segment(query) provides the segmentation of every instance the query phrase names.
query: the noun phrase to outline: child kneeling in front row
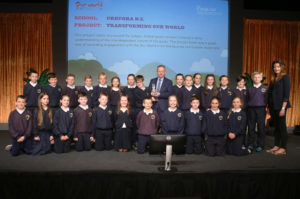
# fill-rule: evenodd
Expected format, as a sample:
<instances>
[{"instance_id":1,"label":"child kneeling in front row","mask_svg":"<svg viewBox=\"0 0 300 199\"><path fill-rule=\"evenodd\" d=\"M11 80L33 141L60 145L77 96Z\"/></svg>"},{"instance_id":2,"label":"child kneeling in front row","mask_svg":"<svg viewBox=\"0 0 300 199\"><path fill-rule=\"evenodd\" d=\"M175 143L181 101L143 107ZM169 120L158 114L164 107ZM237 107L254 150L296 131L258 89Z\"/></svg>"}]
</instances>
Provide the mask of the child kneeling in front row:
<instances>
[{"instance_id":1,"label":"child kneeling in front row","mask_svg":"<svg viewBox=\"0 0 300 199\"><path fill-rule=\"evenodd\" d=\"M146 97L143 101L143 105L144 109L138 113L136 120L136 122L138 130L138 146L137 153L142 155L145 151L146 145L149 143L150 139L150 135L156 134L159 126L160 124L160 119L157 112L156 111L152 109L152 100L150 97Z\"/></svg>"},{"instance_id":2,"label":"child kneeling in front row","mask_svg":"<svg viewBox=\"0 0 300 199\"><path fill-rule=\"evenodd\" d=\"M12 138L12 146L10 150L11 155L14 156L20 155L19 154L21 150L25 152L26 154L30 154L32 150L32 141L31 137L32 125L32 115L30 110L25 109L26 103L26 97L22 95L18 95L16 99L16 109L10 113L8 121L9 131L10 134Z\"/></svg>"}]
</instances>

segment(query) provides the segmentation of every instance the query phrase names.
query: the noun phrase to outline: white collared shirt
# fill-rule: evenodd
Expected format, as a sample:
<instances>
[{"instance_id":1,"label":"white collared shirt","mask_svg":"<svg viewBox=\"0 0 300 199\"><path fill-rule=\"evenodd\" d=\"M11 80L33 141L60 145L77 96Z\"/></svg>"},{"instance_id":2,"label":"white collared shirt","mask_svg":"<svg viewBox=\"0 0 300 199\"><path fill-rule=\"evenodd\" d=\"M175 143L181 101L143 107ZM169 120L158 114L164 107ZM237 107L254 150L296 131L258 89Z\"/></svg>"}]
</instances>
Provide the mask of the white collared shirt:
<instances>
[{"instance_id":1,"label":"white collared shirt","mask_svg":"<svg viewBox=\"0 0 300 199\"><path fill-rule=\"evenodd\" d=\"M236 110L234 109L232 109L232 112L237 113L241 111L243 109L240 108Z\"/></svg>"},{"instance_id":2,"label":"white collared shirt","mask_svg":"<svg viewBox=\"0 0 300 199\"><path fill-rule=\"evenodd\" d=\"M182 88L183 85L179 86L178 84L175 85L179 88Z\"/></svg>"},{"instance_id":3,"label":"white collared shirt","mask_svg":"<svg viewBox=\"0 0 300 199\"><path fill-rule=\"evenodd\" d=\"M75 85L71 86L72 85L67 85L67 87L69 87L71 89L75 89Z\"/></svg>"},{"instance_id":4,"label":"white collared shirt","mask_svg":"<svg viewBox=\"0 0 300 199\"><path fill-rule=\"evenodd\" d=\"M85 110L87 110L89 108L88 105L83 106L81 105L78 106Z\"/></svg>"},{"instance_id":5,"label":"white collared shirt","mask_svg":"<svg viewBox=\"0 0 300 199\"><path fill-rule=\"evenodd\" d=\"M176 107L173 111L170 106L168 109L169 112L174 112L178 109Z\"/></svg>"},{"instance_id":6,"label":"white collared shirt","mask_svg":"<svg viewBox=\"0 0 300 199\"><path fill-rule=\"evenodd\" d=\"M68 112L70 110L68 106L68 108L64 108L62 105L61 108L64 112Z\"/></svg>"},{"instance_id":7,"label":"white collared shirt","mask_svg":"<svg viewBox=\"0 0 300 199\"><path fill-rule=\"evenodd\" d=\"M42 107L43 110L46 111L48 110L48 107Z\"/></svg>"},{"instance_id":8,"label":"white collared shirt","mask_svg":"<svg viewBox=\"0 0 300 199\"><path fill-rule=\"evenodd\" d=\"M52 86L54 85L48 84L52 87L55 88L56 86L57 85Z\"/></svg>"},{"instance_id":9,"label":"white collared shirt","mask_svg":"<svg viewBox=\"0 0 300 199\"><path fill-rule=\"evenodd\" d=\"M99 87L102 88L107 88L108 87L107 84L103 85L99 84Z\"/></svg>"},{"instance_id":10,"label":"white collared shirt","mask_svg":"<svg viewBox=\"0 0 300 199\"><path fill-rule=\"evenodd\" d=\"M216 114L220 113L220 109L216 110L218 111L211 110L213 109L209 109L214 113L212 114Z\"/></svg>"},{"instance_id":11,"label":"white collared shirt","mask_svg":"<svg viewBox=\"0 0 300 199\"><path fill-rule=\"evenodd\" d=\"M192 89L192 86L188 88L186 85L185 88L189 91L193 90Z\"/></svg>"},{"instance_id":12,"label":"white collared shirt","mask_svg":"<svg viewBox=\"0 0 300 199\"><path fill-rule=\"evenodd\" d=\"M238 86L235 88L241 91L247 88L244 86L243 88L239 88Z\"/></svg>"},{"instance_id":13,"label":"white collared shirt","mask_svg":"<svg viewBox=\"0 0 300 199\"><path fill-rule=\"evenodd\" d=\"M213 88L213 86L211 86L207 85L207 89L212 90Z\"/></svg>"},{"instance_id":14,"label":"white collared shirt","mask_svg":"<svg viewBox=\"0 0 300 199\"><path fill-rule=\"evenodd\" d=\"M139 88L144 91L145 91L146 88L144 87Z\"/></svg>"},{"instance_id":15,"label":"white collared shirt","mask_svg":"<svg viewBox=\"0 0 300 199\"><path fill-rule=\"evenodd\" d=\"M87 91L93 90L93 86L90 87L84 86Z\"/></svg>"},{"instance_id":16,"label":"white collared shirt","mask_svg":"<svg viewBox=\"0 0 300 199\"><path fill-rule=\"evenodd\" d=\"M107 108L107 104L106 106L102 106L101 104L98 106L104 110Z\"/></svg>"},{"instance_id":17,"label":"white collared shirt","mask_svg":"<svg viewBox=\"0 0 300 199\"><path fill-rule=\"evenodd\" d=\"M201 87L201 84L198 85L194 84L194 85L197 89Z\"/></svg>"},{"instance_id":18,"label":"white collared shirt","mask_svg":"<svg viewBox=\"0 0 300 199\"><path fill-rule=\"evenodd\" d=\"M38 84L36 83L38 82L34 83L30 81L29 83L34 87Z\"/></svg>"},{"instance_id":19,"label":"white collared shirt","mask_svg":"<svg viewBox=\"0 0 300 199\"><path fill-rule=\"evenodd\" d=\"M143 111L146 115L152 114L153 112L153 110L151 109L149 110L151 111L147 112L146 111L144 108Z\"/></svg>"},{"instance_id":20,"label":"white collared shirt","mask_svg":"<svg viewBox=\"0 0 300 199\"><path fill-rule=\"evenodd\" d=\"M129 85L126 87L131 88L135 88L137 86L135 85L131 86Z\"/></svg>"},{"instance_id":21,"label":"white collared shirt","mask_svg":"<svg viewBox=\"0 0 300 199\"><path fill-rule=\"evenodd\" d=\"M253 84L253 85L255 88L259 88L262 84L261 83L257 85Z\"/></svg>"},{"instance_id":22,"label":"white collared shirt","mask_svg":"<svg viewBox=\"0 0 300 199\"><path fill-rule=\"evenodd\" d=\"M225 86L227 87L221 87L222 90L225 90L229 87Z\"/></svg>"},{"instance_id":23,"label":"white collared shirt","mask_svg":"<svg viewBox=\"0 0 300 199\"><path fill-rule=\"evenodd\" d=\"M21 110L17 108L16 107L16 111L20 114L24 114L22 113L24 112L26 108L25 108L22 110Z\"/></svg>"},{"instance_id":24,"label":"white collared shirt","mask_svg":"<svg viewBox=\"0 0 300 199\"><path fill-rule=\"evenodd\" d=\"M115 91L119 91L119 88L116 88L112 87L112 90Z\"/></svg>"},{"instance_id":25,"label":"white collared shirt","mask_svg":"<svg viewBox=\"0 0 300 199\"><path fill-rule=\"evenodd\" d=\"M191 108L190 107L190 112L194 113L195 114L199 113L200 112L199 108L195 111Z\"/></svg>"}]
</instances>

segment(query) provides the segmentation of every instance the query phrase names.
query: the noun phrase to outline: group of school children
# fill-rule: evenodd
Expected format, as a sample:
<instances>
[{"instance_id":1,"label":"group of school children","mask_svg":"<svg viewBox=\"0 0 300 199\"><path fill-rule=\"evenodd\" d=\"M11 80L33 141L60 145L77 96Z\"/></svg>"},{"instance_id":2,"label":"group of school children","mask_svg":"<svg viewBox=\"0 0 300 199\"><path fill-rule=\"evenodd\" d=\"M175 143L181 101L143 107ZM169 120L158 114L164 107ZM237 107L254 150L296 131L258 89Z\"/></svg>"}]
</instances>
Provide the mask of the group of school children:
<instances>
[{"instance_id":1,"label":"group of school children","mask_svg":"<svg viewBox=\"0 0 300 199\"><path fill-rule=\"evenodd\" d=\"M9 131L12 137L11 155L16 156L22 151L28 154L37 155L48 154L52 149L57 153L65 153L70 151L71 143L75 143L76 151L87 151L93 148L98 151L115 149L120 152L126 152L135 148L140 155L146 151L151 135L159 133L164 134L186 134L187 138L186 147L186 154L200 154L204 151L208 156L219 156L227 153L235 155L246 155L255 151L259 152L263 150L265 136L264 132L268 91L266 86L261 84L263 74L255 71L252 75L254 85L246 90L245 83L245 78L241 76L237 78L237 88L228 88L229 80L224 74L220 78L220 88L216 86L215 76L211 73L206 76L204 86L201 86L201 74L197 73L192 76L179 74L176 75L176 85L171 85L171 93L164 95L161 86L169 81L166 77L156 79L155 85L152 81L147 89L144 85L144 79L142 75L128 74L128 85L121 90L119 77L111 78L111 86L107 86L107 77L105 73L100 73L98 77L99 85L93 87L91 75L86 75L84 81L85 86L80 87L74 86L75 78L74 74L68 74L66 78L67 87L61 88L57 83L57 76L53 73L49 74L48 79L49 85L42 87L37 83L38 73L30 72L30 82L25 85L23 95L19 95L16 100L16 109L9 114ZM165 108L157 105L164 99L169 105ZM258 134L257 145L254 141L256 125ZM248 139L246 148L246 128L248 124ZM164 65L157 68L165 70Z\"/></svg>"}]
</instances>

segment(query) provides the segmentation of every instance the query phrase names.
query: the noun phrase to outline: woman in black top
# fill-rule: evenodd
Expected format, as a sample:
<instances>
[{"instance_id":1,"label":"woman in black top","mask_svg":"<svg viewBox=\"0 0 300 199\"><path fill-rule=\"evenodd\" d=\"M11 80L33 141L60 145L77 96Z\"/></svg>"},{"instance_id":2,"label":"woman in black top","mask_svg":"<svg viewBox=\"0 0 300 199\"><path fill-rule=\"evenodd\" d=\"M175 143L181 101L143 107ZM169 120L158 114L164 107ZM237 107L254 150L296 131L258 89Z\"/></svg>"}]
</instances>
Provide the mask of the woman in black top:
<instances>
[{"instance_id":1,"label":"woman in black top","mask_svg":"<svg viewBox=\"0 0 300 199\"><path fill-rule=\"evenodd\" d=\"M274 133L275 139L274 147L266 152L272 153L276 155L286 155L287 141L286 113L287 109L291 107L289 102L290 86L290 77L286 74L286 70L285 66L281 60L275 60L272 64L272 75L271 82L269 88L269 106L272 117L275 125L275 129Z\"/></svg>"}]
</instances>

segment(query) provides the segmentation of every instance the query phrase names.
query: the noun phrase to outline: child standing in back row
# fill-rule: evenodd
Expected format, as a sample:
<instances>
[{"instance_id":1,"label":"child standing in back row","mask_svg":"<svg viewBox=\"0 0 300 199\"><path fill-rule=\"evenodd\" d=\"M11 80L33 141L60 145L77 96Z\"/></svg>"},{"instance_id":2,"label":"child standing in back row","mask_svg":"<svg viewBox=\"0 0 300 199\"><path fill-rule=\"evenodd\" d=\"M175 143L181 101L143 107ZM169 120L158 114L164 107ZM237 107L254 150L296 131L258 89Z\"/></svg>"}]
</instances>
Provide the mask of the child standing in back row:
<instances>
[{"instance_id":1,"label":"child standing in back row","mask_svg":"<svg viewBox=\"0 0 300 199\"><path fill-rule=\"evenodd\" d=\"M228 112L230 108L232 103L232 99L234 98L234 93L232 89L228 87L229 81L228 76L224 75L223 74L220 78L220 88L218 89L218 93L217 97L219 98L221 103L220 108L223 112L228 113Z\"/></svg>"},{"instance_id":2,"label":"child standing in back row","mask_svg":"<svg viewBox=\"0 0 300 199\"><path fill-rule=\"evenodd\" d=\"M75 85L75 75L73 74L68 74L66 78L67 87L66 85L66 87L62 89L62 95L68 95L70 98L70 107L71 109L75 109L78 105L78 97L79 87L78 89Z\"/></svg>"},{"instance_id":3,"label":"child standing in back row","mask_svg":"<svg viewBox=\"0 0 300 199\"><path fill-rule=\"evenodd\" d=\"M42 90L42 86L37 83L38 79L38 73L36 72L30 72L30 74L29 76L30 82L25 85L23 89L23 94L26 98L27 101L26 106L27 110L29 110L33 115L34 110L38 107L38 96L41 94Z\"/></svg>"}]
</instances>

